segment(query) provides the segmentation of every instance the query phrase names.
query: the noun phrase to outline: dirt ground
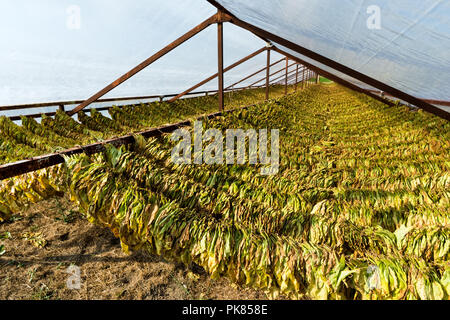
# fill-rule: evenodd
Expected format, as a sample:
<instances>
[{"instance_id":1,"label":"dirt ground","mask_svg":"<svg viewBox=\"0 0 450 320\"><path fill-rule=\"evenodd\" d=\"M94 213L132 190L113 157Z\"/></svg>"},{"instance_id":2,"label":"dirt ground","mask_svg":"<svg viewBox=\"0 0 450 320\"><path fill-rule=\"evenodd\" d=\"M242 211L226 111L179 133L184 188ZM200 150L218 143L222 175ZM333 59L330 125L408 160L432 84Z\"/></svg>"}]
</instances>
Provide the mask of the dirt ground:
<instances>
[{"instance_id":1,"label":"dirt ground","mask_svg":"<svg viewBox=\"0 0 450 320\"><path fill-rule=\"evenodd\" d=\"M127 255L121 250L120 243L109 230L93 225L86 221L67 198L55 198L32 206L11 222L0 224L0 243L4 248L4 254L0 253L0 300L15 299L62 299L66 300L79 299L95 300L100 299L168 299L172 300L187 299L229 299L233 300L258 299L267 299L265 293L246 288L240 288L226 279L211 280L199 266L187 267L181 264L166 261L162 258L141 252ZM69 289L67 285L69 278L68 267L79 266L81 284L79 289Z\"/></svg>"}]
</instances>

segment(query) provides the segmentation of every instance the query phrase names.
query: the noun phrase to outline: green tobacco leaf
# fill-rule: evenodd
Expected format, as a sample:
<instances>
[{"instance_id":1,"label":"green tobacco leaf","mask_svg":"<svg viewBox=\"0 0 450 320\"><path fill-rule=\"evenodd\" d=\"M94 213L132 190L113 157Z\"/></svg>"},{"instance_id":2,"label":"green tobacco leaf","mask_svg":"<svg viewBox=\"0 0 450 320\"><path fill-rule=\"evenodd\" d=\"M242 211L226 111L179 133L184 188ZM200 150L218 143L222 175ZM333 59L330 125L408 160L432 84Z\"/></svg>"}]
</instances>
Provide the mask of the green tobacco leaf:
<instances>
[{"instance_id":1,"label":"green tobacco leaf","mask_svg":"<svg viewBox=\"0 0 450 320\"><path fill-rule=\"evenodd\" d=\"M10 239L11 237L11 236L10 232L2 232L4 233L0 233L0 239Z\"/></svg>"}]
</instances>

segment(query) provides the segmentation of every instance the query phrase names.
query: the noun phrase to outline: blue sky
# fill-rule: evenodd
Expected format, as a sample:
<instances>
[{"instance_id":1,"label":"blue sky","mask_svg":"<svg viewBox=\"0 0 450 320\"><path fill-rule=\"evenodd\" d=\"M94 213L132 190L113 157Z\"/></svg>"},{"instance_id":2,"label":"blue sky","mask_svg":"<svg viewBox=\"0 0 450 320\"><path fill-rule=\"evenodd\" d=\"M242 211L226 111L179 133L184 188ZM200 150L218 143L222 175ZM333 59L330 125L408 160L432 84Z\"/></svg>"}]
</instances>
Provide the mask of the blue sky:
<instances>
[{"instance_id":1,"label":"blue sky","mask_svg":"<svg viewBox=\"0 0 450 320\"><path fill-rule=\"evenodd\" d=\"M130 1L116 0L15 0L0 0L0 105L59 100L82 99L88 97L214 13L216 9L205 0L134 0ZM107 95L109 96L127 96L178 92L189 87L216 72L217 61L216 26L211 26L203 32L173 51ZM248 32L227 24L224 28L225 46L224 58L226 66L266 44ZM225 75L227 84L263 66L265 62L265 56L261 55ZM80 8L80 29L69 29L66 24L70 16L66 11L73 4ZM202 88L209 89L216 87L216 80ZM274 55L273 60L280 57Z\"/></svg>"}]
</instances>

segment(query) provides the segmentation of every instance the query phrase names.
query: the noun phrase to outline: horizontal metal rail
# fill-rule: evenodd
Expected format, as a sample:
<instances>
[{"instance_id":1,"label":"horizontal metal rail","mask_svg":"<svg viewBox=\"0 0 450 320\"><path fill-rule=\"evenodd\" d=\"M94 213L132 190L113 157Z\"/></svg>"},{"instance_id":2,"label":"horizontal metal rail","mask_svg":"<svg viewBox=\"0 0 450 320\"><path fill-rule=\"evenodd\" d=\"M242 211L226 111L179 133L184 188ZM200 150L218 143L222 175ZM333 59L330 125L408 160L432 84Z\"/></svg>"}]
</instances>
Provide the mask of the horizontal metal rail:
<instances>
[{"instance_id":1,"label":"horizontal metal rail","mask_svg":"<svg viewBox=\"0 0 450 320\"><path fill-rule=\"evenodd\" d=\"M105 149L105 144L111 144L117 147L121 145L133 143L135 140L133 135L140 135L147 138L160 136L167 133L171 133L181 127L185 127L191 125L191 119L173 124L169 124L116 138L106 140L92 144L83 146L78 146L59 152L35 157L11 163L0 165L0 180L2 180L49 167L66 162L65 161L63 156L70 156L83 153L89 154L93 154L101 152ZM252 104L247 106L239 107L206 115L199 116L195 119L200 120L206 118L211 119L234 111L251 107L257 104Z\"/></svg>"},{"instance_id":2,"label":"horizontal metal rail","mask_svg":"<svg viewBox=\"0 0 450 320\"><path fill-rule=\"evenodd\" d=\"M437 100L422 98L420 98L421 100L431 104L442 106L450 106L450 101L442 100ZM377 90L366 90L368 91L382 96L395 97L385 92Z\"/></svg>"},{"instance_id":3,"label":"horizontal metal rail","mask_svg":"<svg viewBox=\"0 0 450 320\"><path fill-rule=\"evenodd\" d=\"M268 69L267 65L266 67L264 67L240 80L237 82L233 83L233 84L228 86L225 90L229 89L240 83L241 83L246 80L247 80L261 72L266 70ZM285 60L285 58L281 58L281 59L269 65L269 68L272 67L277 64Z\"/></svg>"},{"instance_id":4,"label":"horizontal metal rail","mask_svg":"<svg viewBox=\"0 0 450 320\"><path fill-rule=\"evenodd\" d=\"M429 103L404 92L354 69L348 67L338 62L321 55L298 44L290 41L282 37L265 30L239 19L230 12L215 0L206 0L227 15L230 22L235 25L247 30L258 36L266 41L272 41L311 59L320 63L380 90L388 93L398 98L425 110L447 120L450 120L450 113Z\"/></svg>"},{"instance_id":5,"label":"horizontal metal rail","mask_svg":"<svg viewBox=\"0 0 450 320\"><path fill-rule=\"evenodd\" d=\"M4 106L0 106L0 111L4 111L22 109L28 109L46 107L58 107L62 105L71 105L78 104L84 102L84 100L70 100L65 101L47 102L40 103L28 104L24 104ZM174 94L166 94L143 96L128 97L106 98L102 99L98 99L95 103L108 102L127 101L132 100L139 100L158 99L162 100L165 98L170 98L178 95L179 93ZM202 94L217 93L217 90L208 90L202 91L191 92L185 95L197 95ZM235 90L240 89L244 89L245 87L235 88Z\"/></svg>"},{"instance_id":6,"label":"horizontal metal rail","mask_svg":"<svg viewBox=\"0 0 450 320\"><path fill-rule=\"evenodd\" d=\"M67 101L51 102L31 104L21 105L8 106L0 107L0 111L16 110L37 108L46 107L58 107L66 105L77 104L83 102L84 100L80 101ZM154 95L148 96L130 97L116 98L100 99L95 103L108 102L129 101L134 100L138 100L159 99L160 101L164 101L164 98L168 98L173 97L179 94L166 94L164 95ZM202 91L192 92L185 95L183 99L187 99L194 98L200 95L216 94L218 90L211 90L207 91ZM43 114L47 116L54 116L57 112L44 112L40 113L23 115L24 116L32 118L40 118ZM107 106L103 107L94 108L92 107L85 110L88 111L94 109L98 111L102 111L109 110L113 106ZM240 91L249 88L245 87L236 88L227 90L224 92ZM9 120L15 121L20 120L22 116L8 116ZM138 105L137 103L132 105ZM123 107L122 105L117 107Z\"/></svg>"},{"instance_id":7,"label":"horizontal metal rail","mask_svg":"<svg viewBox=\"0 0 450 320\"><path fill-rule=\"evenodd\" d=\"M288 76L288 82L296 79L297 77L297 75L296 74L292 74ZM272 82L275 84L284 85L285 82L283 78L282 80L276 81L278 82ZM309 80L307 79L304 80L306 82L313 82L310 80L314 78L310 78ZM296 82L301 83L303 80L303 79L300 79ZM305 68L299 71L305 70L309 70ZM315 77L314 79L314 83L316 83L315 81Z\"/></svg>"},{"instance_id":8,"label":"horizontal metal rail","mask_svg":"<svg viewBox=\"0 0 450 320\"><path fill-rule=\"evenodd\" d=\"M183 35L163 48L129 71L92 96L70 111L67 114L72 115L83 109L93 103L106 94L141 71L185 42L211 25L215 23L222 22L223 14L216 13L192 29L187 32Z\"/></svg>"},{"instance_id":9,"label":"horizontal metal rail","mask_svg":"<svg viewBox=\"0 0 450 320\"><path fill-rule=\"evenodd\" d=\"M282 74L282 75L270 80L270 83L273 84L278 84L279 81L281 81L283 85L285 83L284 80L286 76L286 74ZM292 70L287 72L287 75L290 76L291 76L293 73L295 77L296 68ZM282 69L282 71L285 71L285 69ZM305 68L301 69L304 70L305 70Z\"/></svg>"},{"instance_id":10,"label":"horizontal metal rail","mask_svg":"<svg viewBox=\"0 0 450 320\"><path fill-rule=\"evenodd\" d=\"M159 136L166 133L170 133L181 127L189 126L192 120L186 120L173 124L169 124L139 132L129 134L125 136L110 139L84 146L77 146L60 152L34 157L11 163L0 165L0 180L10 178L63 163L65 162L64 157L82 153L91 154L102 152L105 144L111 144L115 146L119 146L125 144L129 144L134 142L134 135L140 135L147 138ZM254 106L259 103L270 101L266 100L257 103L231 109L206 115L200 115L195 119L200 120L206 118L211 119L237 110L244 109Z\"/></svg>"},{"instance_id":11,"label":"horizontal metal rail","mask_svg":"<svg viewBox=\"0 0 450 320\"><path fill-rule=\"evenodd\" d=\"M276 71L269 75L269 79L273 76L279 73L284 72L286 71L286 67L284 67ZM259 80L254 82L247 87L249 88L254 87L256 84L265 80L266 80L266 77L264 77ZM293 66L297 65L297 63L294 63L290 65L287 67L289 68ZM290 71L287 73L291 73L296 70L295 69ZM283 75L279 77L284 77L284 75ZM285 58L282 59L285 60ZM272 81L271 79L270 81Z\"/></svg>"},{"instance_id":12,"label":"horizontal metal rail","mask_svg":"<svg viewBox=\"0 0 450 320\"><path fill-rule=\"evenodd\" d=\"M169 102L173 102L192 91L218 77L220 73L216 73L207 78L188 89L184 91L176 96L170 99ZM224 73L247 61L265 51L269 49L265 47L262 48L254 52L239 60L227 67L223 69L222 73Z\"/></svg>"}]
</instances>

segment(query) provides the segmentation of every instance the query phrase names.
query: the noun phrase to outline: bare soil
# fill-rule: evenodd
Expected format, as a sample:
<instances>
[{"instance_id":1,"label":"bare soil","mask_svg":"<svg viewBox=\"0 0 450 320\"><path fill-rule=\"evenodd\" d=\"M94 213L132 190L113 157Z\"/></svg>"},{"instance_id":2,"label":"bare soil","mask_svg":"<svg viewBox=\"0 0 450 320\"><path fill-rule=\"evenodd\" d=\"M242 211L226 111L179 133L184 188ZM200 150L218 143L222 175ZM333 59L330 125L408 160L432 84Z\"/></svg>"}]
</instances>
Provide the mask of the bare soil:
<instances>
[{"instance_id":1,"label":"bare soil","mask_svg":"<svg viewBox=\"0 0 450 320\"><path fill-rule=\"evenodd\" d=\"M267 299L266 295L262 292L247 288L240 288L226 279L211 280L201 267L195 266L186 267L182 264L166 261L162 258L142 252L126 255L122 250L119 242L108 229L93 225L86 221L75 206L67 197L51 199L32 206L9 222L0 225L0 243L6 251L0 258L0 299L62 299L66 300L129 299L168 299L172 300L189 299L214 299L223 300ZM80 268L81 282L80 289L68 289L67 282L70 276L66 269L73 265Z\"/></svg>"}]
</instances>

